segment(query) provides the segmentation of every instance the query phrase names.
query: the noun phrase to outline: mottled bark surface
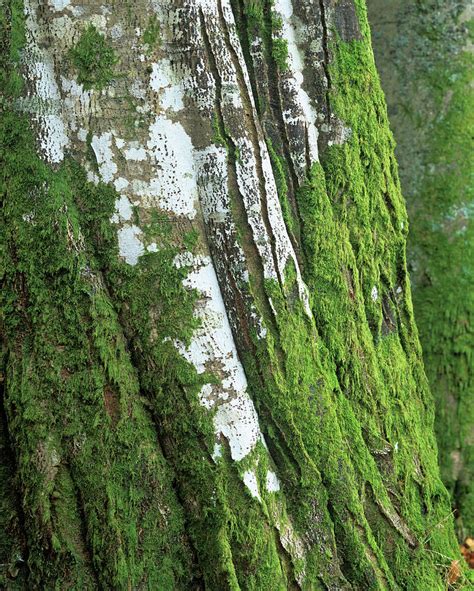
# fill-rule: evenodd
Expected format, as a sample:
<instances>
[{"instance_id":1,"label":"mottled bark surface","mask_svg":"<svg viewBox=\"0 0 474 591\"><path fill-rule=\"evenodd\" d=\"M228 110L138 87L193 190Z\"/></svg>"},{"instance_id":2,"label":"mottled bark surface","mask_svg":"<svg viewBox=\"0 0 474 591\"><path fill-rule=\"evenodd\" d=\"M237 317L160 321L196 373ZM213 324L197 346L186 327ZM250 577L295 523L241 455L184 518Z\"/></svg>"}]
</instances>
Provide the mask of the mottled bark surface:
<instances>
[{"instance_id":1,"label":"mottled bark surface","mask_svg":"<svg viewBox=\"0 0 474 591\"><path fill-rule=\"evenodd\" d=\"M440 480L433 428L433 402L427 386L413 314L405 257L407 217L400 191L383 95L375 72L364 1L139 0L135 2L3 0L1 18L2 69L1 138L3 365L3 456L2 522L8 534L1 547L3 584L9 588L106 589L379 589L444 590L456 551L448 495Z\"/></svg>"},{"instance_id":2,"label":"mottled bark surface","mask_svg":"<svg viewBox=\"0 0 474 591\"><path fill-rule=\"evenodd\" d=\"M472 221L474 198L474 108L473 3L466 0L411 2L370 0L368 4L376 58L388 102L390 118L398 146L396 152L400 167L402 189L407 202L410 222L408 257L413 289L415 315L420 333L427 373L437 406L436 427L442 476L452 496L460 540L474 532L474 355L474 234Z\"/></svg>"}]
</instances>

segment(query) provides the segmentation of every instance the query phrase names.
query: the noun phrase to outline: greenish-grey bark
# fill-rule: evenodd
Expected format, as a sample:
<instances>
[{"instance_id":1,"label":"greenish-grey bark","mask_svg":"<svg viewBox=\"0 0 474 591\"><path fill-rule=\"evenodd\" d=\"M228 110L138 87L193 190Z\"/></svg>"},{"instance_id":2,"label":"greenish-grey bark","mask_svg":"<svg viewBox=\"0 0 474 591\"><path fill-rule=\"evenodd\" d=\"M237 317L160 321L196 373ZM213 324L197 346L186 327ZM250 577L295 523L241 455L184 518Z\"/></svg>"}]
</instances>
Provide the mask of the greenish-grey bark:
<instances>
[{"instance_id":1,"label":"greenish-grey bark","mask_svg":"<svg viewBox=\"0 0 474 591\"><path fill-rule=\"evenodd\" d=\"M2 525L9 534L1 547L2 584L8 588L69 589L153 589L268 590L377 589L444 590L457 553L448 494L440 479L433 427L433 402L427 384L413 313L405 253L407 222L383 97L373 59L364 1L141 0L132 4L57 0L1 0L1 277L3 393L2 470L7 476L2 492Z\"/></svg>"},{"instance_id":2,"label":"greenish-grey bark","mask_svg":"<svg viewBox=\"0 0 474 591\"><path fill-rule=\"evenodd\" d=\"M436 401L436 428L442 477L452 496L460 540L474 532L474 331L474 231L472 222L474 202L474 91L472 82L474 75L473 35L474 19L472 2L459 0L412 2L369 0L368 7L372 26L374 49L388 103L389 115L396 139L402 187L407 202L410 224L408 255L415 310L428 378Z\"/></svg>"}]
</instances>

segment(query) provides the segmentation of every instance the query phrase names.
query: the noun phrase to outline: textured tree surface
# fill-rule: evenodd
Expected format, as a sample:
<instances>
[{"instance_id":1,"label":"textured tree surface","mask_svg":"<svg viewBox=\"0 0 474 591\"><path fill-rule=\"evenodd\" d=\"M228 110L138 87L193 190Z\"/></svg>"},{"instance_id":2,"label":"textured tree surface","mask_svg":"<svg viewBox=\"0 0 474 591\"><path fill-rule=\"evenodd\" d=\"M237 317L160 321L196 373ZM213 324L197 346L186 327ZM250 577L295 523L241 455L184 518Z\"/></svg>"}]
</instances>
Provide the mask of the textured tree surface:
<instances>
[{"instance_id":1,"label":"textured tree surface","mask_svg":"<svg viewBox=\"0 0 474 591\"><path fill-rule=\"evenodd\" d=\"M377 63L387 97L390 118L398 145L396 152L400 165L402 189L407 202L410 222L408 261L412 281L415 315L423 348L426 370L437 407L435 424L438 442L442 477L452 495L457 517L457 530L461 539L474 532L474 262L474 227L472 223L474 208L474 58L473 54L474 6L470 0L385 1L368 0Z\"/></svg>"},{"instance_id":2,"label":"textured tree surface","mask_svg":"<svg viewBox=\"0 0 474 591\"><path fill-rule=\"evenodd\" d=\"M457 553L448 492L440 480L433 426L434 407L424 371L406 269L407 214L401 196L385 104L374 65L365 5L362 0L143 0L115 2L60 0L0 0L2 106L1 110L2 386L1 525L6 534L0 541L1 584L8 589L294 590L397 589L443 591L449 581L463 583L451 570Z\"/></svg>"}]
</instances>

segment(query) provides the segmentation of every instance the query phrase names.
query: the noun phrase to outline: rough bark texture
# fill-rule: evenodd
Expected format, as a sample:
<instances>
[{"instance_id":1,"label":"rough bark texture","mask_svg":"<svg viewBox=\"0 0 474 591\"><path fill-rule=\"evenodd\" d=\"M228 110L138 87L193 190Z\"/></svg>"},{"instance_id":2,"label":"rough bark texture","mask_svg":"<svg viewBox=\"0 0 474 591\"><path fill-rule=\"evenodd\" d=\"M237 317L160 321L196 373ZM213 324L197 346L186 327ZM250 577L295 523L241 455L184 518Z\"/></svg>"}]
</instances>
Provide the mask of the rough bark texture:
<instances>
[{"instance_id":1,"label":"rough bark texture","mask_svg":"<svg viewBox=\"0 0 474 591\"><path fill-rule=\"evenodd\" d=\"M436 426L442 477L452 495L458 533L461 539L474 532L474 331L474 231L472 221L474 198L474 108L473 3L467 0L390 1L368 0L377 63L388 99L389 115L398 145L396 152L400 165L402 189L407 201L410 223L408 258L412 281L415 314L422 344L426 369L437 407Z\"/></svg>"},{"instance_id":2,"label":"rough bark texture","mask_svg":"<svg viewBox=\"0 0 474 591\"><path fill-rule=\"evenodd\" d=\"M407 217L399 186L385 104L374 65L365 6L363 1L138 0L134 2L1 0L2 291L3 325L2 472L2 524L9 534L0 546L3 584L9 588L70 589L377 589L444 590L456 550L448 493L440 481L433 427L433 404L424 373L406 269Z\"/></svg>"}]
</instances>

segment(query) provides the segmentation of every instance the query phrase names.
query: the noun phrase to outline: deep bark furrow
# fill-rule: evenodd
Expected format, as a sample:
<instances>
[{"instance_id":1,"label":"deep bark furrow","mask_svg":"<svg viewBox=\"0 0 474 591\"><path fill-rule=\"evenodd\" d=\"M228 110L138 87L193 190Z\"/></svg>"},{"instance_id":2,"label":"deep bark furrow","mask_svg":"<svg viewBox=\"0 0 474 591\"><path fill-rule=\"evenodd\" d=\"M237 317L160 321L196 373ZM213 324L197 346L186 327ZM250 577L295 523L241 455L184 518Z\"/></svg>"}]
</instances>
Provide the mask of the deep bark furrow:
<instances>
[{"instance_id":1,"label":"deep bark furrow","mask_svg":"<svg viewBox=\"0 0 474 591\"><path fill-rule=\"evenodd\" d=\"M328 27L326 17L326 11L325 0L319 0L320 18L321 16L322 36L323 62L323 67L326 79L326 83L327 87L326 92L326 118L329 123L331 116L330 94L331 90L331 79L329 67L330 61L329 44Z\"/></svg>"},{"instance_id":2,"label":"deep bark furrow","mask_svg":"<svg viewBox=\"0 0 474 591\"><path fill-rule=\"evenodd\" d=\"M266 193L262 162L259 144L263 137L259 122L256 117L255 98L250 96L248 87L244 76L242 70L243 65L240 61L233 47L229 36L228 25L223 15L222 0L217 0L220 27L224 35L226 45L236 72L241 95L243 99L245 116L247 121L247 127L250 131L250 135L256 160L257 170L257 174L259 181L259 189L263 220L270 240L275 269L279 277L280 284L284 285L284 278L281 274L278 256L276 252L275 239L267 210Z\"/></svg>"}]
</instances>

